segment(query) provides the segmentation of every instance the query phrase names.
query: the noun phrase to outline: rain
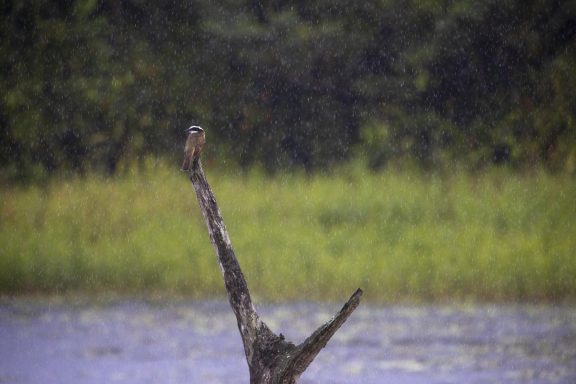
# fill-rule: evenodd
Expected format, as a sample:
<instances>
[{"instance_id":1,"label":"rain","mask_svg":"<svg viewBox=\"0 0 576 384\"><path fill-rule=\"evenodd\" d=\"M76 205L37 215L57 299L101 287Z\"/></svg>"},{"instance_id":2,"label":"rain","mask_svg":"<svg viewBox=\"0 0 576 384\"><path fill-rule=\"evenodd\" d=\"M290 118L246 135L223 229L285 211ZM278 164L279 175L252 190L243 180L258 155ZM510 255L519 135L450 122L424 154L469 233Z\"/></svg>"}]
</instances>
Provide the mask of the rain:
<instances>
[{"instance_id":1,"label":"rain","mask_svg":"<svg viewBox=\"0 0 576 384\"><path fill-rule=\"evenodd\" d=\"M183 156L195 156L207 178L259 317L282 339L298 345L334 315L357 288L363 289L362 301L297 381L301 383L576 383L576 200L576 6L570 1L377 1L193 0L174 3L129 0L11 1L0 4L0 337L0 383L190 383L239 383L251 381L248 365L219 264L189 171L180 171ZM201 126L207 140L200 151L184 151L190 126Z\"/></svg>"}]
</instances>

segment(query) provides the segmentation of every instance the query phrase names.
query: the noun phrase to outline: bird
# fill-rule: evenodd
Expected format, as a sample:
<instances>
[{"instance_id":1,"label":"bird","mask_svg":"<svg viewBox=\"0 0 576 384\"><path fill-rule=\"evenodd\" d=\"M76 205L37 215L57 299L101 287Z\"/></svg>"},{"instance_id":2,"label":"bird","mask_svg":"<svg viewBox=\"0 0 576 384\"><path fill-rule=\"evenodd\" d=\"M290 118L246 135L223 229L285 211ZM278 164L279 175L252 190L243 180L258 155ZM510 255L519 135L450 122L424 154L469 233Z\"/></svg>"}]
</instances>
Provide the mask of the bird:
<instances>
[{"instance_id":1,"label":"bird","mask_svg":"<svg viewBox=\"0 0 576 384\"><path fill-rule=\"evenodd\" d=\"M205 134L203 129L199 126L192 126L185 130L188 134L184 150L184 159L181 168L182 171L189 171L194 162L198 159L202 151L203 147L205 143Z\"/></svg>"}]
</instances>

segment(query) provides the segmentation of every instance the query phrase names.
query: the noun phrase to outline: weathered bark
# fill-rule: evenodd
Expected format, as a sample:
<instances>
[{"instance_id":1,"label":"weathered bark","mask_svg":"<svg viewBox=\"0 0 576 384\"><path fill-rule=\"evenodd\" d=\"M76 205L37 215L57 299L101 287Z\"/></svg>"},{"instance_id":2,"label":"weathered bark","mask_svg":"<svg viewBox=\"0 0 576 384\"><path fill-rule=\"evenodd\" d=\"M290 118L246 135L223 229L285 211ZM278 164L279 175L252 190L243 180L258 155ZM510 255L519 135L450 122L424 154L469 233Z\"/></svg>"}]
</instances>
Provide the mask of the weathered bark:
<instances>
[{"instance_id":1,"label":"weathered bark","mask_svg":"<svg viewBox=\"0 0 576 384\"><path fill-rule=\"evenodd\" d=\"M267 384L277 383L287 384L296 383L297 380L333 335L346 320L359 304L362 291L358 289L333 319L324 324L302 343L297 346L272 332L265 323L261 321L253 305L246 281L237 260L213 193L205 177L199 158L193 165L190 176L205 222L221 268L230 304L236 316L238 327L241 335L250 374L250 384Z\"/></svg>"}]
</instances>

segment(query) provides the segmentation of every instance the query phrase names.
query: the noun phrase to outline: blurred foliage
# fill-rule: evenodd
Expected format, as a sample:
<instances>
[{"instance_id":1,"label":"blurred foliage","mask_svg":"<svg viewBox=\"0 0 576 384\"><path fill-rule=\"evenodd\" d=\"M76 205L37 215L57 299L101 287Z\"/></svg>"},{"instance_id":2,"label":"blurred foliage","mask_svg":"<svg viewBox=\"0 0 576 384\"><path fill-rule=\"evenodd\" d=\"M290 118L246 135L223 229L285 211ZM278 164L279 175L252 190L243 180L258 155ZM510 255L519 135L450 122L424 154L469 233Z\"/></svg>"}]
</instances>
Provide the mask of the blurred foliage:
<instances>
[{"instance_id":1,"label":"blurred foliage","mask_svg":"<svg viewBox=\"0 0 576 384\"><path fill-rule=\"evenodd\" d=\"M270 170L298 165L308 170L323 169L354 156L367 157L372 168L381 168L392 162L413 162L425 168L440 167L456 162L473 169L506 162L517 168L544 166L551 170L576 172L576 1L533 0L473 1L370 1L200 0L161 2L147 0L9 1L0 2L0 178L25 180L64 171L82 172L95 168L114 174L122 163L140 162L148 154L172 157L180 154L184 128L193 123L206 127L210 143L208 157L219 151L219 157L247 166L257 163Z\"/></svg>"},{"instance_id":2,"label":"blurred foliage","mask_svg":"<svg viewBox=\"0 0 576 384\"><path fill-rule=\"evenodd\" d=\"M458 300L576 302L576 203L576 179L538 171L528 176L514 174L507 170L494 170L473 174L463 172L421 177L421 172L369 172L363 164L353 163L337 168L333 175L294 173L271 177L253 167L246 175L212 168L207 172L253 296L270 300L297 299L338 299L362 286L369 300L385 302L416 300ZM108 178L90 174L85 178L54 179L41 186L14 185L0 190L0 295L31 293L150 294L182 294L205 298L226 295L221 276L195 197L181 195L187 178L173 167L162 162L147 164L144 171L133 168L120 177Z\"/></svg>"}]
</instances>

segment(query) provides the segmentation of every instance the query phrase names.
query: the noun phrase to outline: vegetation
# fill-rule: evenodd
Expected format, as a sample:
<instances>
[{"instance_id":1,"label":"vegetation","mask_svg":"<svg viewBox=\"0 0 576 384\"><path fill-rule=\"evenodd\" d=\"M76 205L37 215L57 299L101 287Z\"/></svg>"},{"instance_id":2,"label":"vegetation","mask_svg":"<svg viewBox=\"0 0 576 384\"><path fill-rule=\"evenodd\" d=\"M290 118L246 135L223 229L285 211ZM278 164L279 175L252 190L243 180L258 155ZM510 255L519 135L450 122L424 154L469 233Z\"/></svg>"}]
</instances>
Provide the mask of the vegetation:
<instances>
[{"instance_id":1,"label":"vegetation","mask_svg":"<svg viewBox=\"0 0 576 384\"><path fill-rule=\"evenodd\" d=\"M476 174L457 172L449 174L389 171L372 173L358 163L341 167L330 174L305 175L297 172L271 178L254 169L245 174L233 174L214 169L206 170L253 294L262 299L336 299L347 295L359 286L365 289L367 299L386 302L412 300L518 300L563 302L576 300L576 236L576 183L573 178L538 172L522 176L502 170ZM143 170L130 169L123 177L107 178L92 173L85 177L51 181L43 186L5 186L0 192L0 294L84 292L88 293L183 294L204 298L224 295L220 272L191 187L185 175L159 162L146 164Z\"/></svg>"},{"instance_id":2,"label":"vegetation","mask_svg":"<svg viewBox=\"0 0 576 384\"><path fill-rule=\"evenodd\" d=\"M376 170L396 161L413 162L425 168L449 167L454 161L472 170L494 163L509 163L519 170L534 167L574 173L576 169L576 7L575 1L470 0L366 1L343 0L301 1L210 1L160 2L148 0L5 1L0 4L0 180L39 180L61 170L82 173L95 168L113 174L121 163L174 152L181 142L183 129L194 122L208 128L211 150L245 167L258 163L269 171L296 166L309 170L326 169L361 152L370 159L369 165Z\"/></svg>"},{"instance_id":3,"label":"vegetation","mask_svg":"<svg viewBox=\"0 0 576 384\"><path fill-rule=\"evenodd\" d=\"M199 0L160 2L149 0L5 0L0 7L0 293L61 292L178 292L206 297L222 293L221 280L203 223L183 175L162 164L178 164L185 127L198 123L206 128L208 143L203 158L239 256L254 293L269 299L295 298L303 292L322 299L346 296L359 284L373 300L449 299L573 301L576 296L576 204L576 70L576 1L466 0L373 1Z\"/></svg>"}]
</instances>

